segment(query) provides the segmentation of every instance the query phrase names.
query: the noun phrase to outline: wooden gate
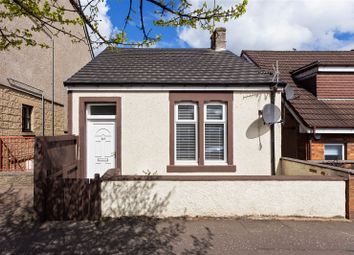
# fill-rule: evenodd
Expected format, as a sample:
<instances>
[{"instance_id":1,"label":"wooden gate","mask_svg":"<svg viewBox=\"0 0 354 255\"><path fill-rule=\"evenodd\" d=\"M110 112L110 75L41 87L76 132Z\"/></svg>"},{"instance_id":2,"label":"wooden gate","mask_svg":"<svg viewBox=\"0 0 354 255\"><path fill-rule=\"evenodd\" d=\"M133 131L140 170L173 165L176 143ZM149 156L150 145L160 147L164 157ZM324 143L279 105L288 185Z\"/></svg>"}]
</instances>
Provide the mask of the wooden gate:
<instances>
[{"instance_id":1,"label":"wooden gate","mask_svg":"<svg viewBox=\"0 0 354 255\"><path fill-rule=\"evenodd\" d=\"M71 136L43 137L36 138L35 147L34 180L34 205L35 215L37 219L42 221L49 220L93 220L101 218L100 195L100 179L98 175L94 179L80 178L77 137Z\"/></svg>"}]
</instances>

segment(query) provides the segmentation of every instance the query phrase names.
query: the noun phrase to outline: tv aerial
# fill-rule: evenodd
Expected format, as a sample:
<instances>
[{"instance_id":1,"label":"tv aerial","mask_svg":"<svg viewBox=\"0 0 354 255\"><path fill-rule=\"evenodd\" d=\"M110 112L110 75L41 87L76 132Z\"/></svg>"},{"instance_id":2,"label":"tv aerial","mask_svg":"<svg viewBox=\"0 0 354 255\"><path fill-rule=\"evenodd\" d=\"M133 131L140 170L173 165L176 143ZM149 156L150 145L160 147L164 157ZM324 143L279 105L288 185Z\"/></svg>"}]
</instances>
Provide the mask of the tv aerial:
<instances>
[{"instance_id":1,"label":"tv aerial","mask_svg":"<svg viewBox=\"0 0 354 255\"><path fill-rule=\"evenodd\" d=\"M276 105L272 104L266 104L263 108L261 112L264 123L268 125L272 125L279 122L281 115L281 111Z\"/></svg>"}]
</instances>

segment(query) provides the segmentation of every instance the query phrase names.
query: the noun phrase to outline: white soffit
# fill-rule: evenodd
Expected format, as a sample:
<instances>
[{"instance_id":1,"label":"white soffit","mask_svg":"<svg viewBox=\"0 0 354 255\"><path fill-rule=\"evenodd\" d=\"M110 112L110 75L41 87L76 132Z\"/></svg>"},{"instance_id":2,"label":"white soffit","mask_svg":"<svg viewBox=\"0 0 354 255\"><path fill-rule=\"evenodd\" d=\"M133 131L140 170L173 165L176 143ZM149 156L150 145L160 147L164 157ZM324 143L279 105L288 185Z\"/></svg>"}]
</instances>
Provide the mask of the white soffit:
<instances>
[{"instance_id":1,"label":"white soffit","mask_svg":"<svg viewBox=\"0 0 354 255\"><path fill-rule=\"evenodd\" d=\"M318 69L319 72L354 72L354 66L319 66Z\"/></svg>"},{"instance_id":2,"label":"white soffit","mask_svg":"<svg viewBox=\"0 0 354 255\"><path fill-rule=\"evenodd\" d=\"M322 134L354 134L354 128L319 128L315 130L315 133Z\"/></svg>"}]
</instances>

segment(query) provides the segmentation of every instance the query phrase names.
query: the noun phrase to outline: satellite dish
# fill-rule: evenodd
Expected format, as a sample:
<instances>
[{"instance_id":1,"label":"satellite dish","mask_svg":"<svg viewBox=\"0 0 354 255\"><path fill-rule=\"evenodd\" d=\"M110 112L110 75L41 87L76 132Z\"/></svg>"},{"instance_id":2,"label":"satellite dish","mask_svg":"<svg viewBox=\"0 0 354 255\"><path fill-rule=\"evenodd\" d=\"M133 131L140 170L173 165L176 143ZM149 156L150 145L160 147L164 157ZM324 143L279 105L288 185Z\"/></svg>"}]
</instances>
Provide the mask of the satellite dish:
<instances>
[{"instance_id":1,"label":"satellite dish","mask_svg":"<svg viewBox=\"0 0 354 255\"><path fill-rule=\"evenodd\" d=\"M278 122L281 116L281 112L279 108L276 106L272 104L266 104L263 108L262 112L262 116L264 123L270 125Z\"/></svg>"},{"instance_id":2,"label":"satellite dish","mask_svg":"<svg viewBox=\"0 0 354 255\"><path fill-rule=\"evenodd\" d=\"M293 88L289 85L286 85L285 89L284 87L285 96L287 100L292 100L294 97L294 92Z\"/></svg>"}]
</instances>

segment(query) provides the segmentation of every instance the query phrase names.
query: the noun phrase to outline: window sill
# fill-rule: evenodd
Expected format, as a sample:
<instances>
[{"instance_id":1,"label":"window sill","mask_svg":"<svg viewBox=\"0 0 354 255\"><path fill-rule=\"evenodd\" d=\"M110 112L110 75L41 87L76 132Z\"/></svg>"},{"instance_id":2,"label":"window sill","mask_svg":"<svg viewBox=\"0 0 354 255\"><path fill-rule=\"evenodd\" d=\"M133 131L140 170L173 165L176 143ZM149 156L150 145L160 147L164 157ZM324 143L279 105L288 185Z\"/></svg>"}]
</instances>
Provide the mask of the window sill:
<instances>
[{"instance_id":1,"label":"window sill","mask_svg":"<svg viewBox=\"0 0 354 255\"><path fill-rule=\"evenodd\" d=\"M35 133L32 131L22 131L21 135L24 136L35 136Z\"/></svg>"},{"instance_id":2,"label":"window sill","mask_svg":"<svg viewBox=\"0 0 354 255\"><path fill-rule=\"evenodd\" d=\"M236 166L234 165L212 165L194 166L190 166L172 165L168 165L167 168L167 172L170 173L178 173L197 172L236 172Z\"/></svg>"}]
</instances>

